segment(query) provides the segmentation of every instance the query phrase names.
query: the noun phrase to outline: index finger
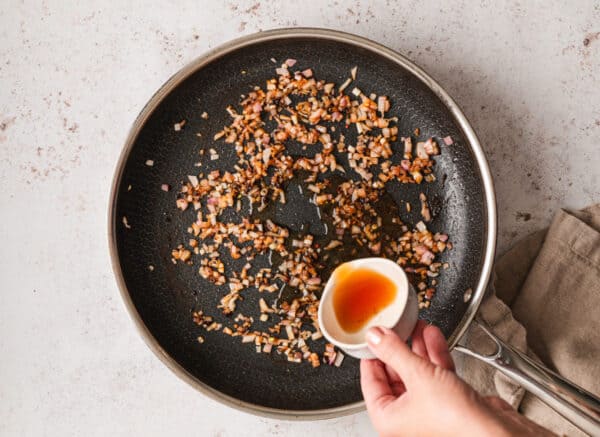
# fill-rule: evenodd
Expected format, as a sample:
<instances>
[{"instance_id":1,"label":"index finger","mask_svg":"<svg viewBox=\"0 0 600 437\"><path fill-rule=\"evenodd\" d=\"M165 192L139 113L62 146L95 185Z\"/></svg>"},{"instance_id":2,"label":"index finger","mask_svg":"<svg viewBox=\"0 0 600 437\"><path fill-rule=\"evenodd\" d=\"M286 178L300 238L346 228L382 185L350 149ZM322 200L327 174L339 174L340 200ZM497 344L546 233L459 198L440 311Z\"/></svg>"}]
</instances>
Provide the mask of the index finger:
<instances>
[{"instance_id":1,"label":"index finger","mask_svg":"<svg viewBox=\"0 0 600 437\"><path fill-rule=\"evenodd\" d=\"M427 323L423 320L418 320L416 325L411 336L412 351L419 356L429 361L429 357L428 352L423 336L423 332L427 325Z\"/></svg>"},{"instance_id":2,"label":"index finger","mask_svg":"<svg viewBox=\"0 0 600 437\"><path fill-rule=\"evenodd\" d=\"M452 371L456 370L455 369L454 363L449 351L447 342L443 334L439 328L433 325L429 325L423 329L423 338L430 360L436 365Z\"/></svg>"}]
</instances>

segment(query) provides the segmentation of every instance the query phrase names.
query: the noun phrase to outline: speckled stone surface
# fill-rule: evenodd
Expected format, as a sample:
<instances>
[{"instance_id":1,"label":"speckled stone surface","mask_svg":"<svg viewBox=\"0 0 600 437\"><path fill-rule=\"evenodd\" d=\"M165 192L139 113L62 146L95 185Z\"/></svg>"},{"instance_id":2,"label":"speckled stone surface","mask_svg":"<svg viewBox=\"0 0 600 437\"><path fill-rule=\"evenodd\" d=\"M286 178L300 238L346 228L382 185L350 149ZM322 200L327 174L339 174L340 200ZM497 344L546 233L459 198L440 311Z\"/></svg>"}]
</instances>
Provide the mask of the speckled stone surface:
<instances>
[{"instance_id":1,"label":"speckled stone surface","mask_svg":"<svg viewBox=\"0 0 600 437\"><path fill-rule=\"evenodd\" d=\"M224 2L132 3L121 9L106 1L76 5L55 1L0 5L0 177L3 188L0 200L2 214L0 272L0 435L295 435L358 436L374 434L365 413L327 421L294 423L254 417L231 409L205 398L176 377L154 357L136 332L120 300L110 266L106 234L108 191L117 158L131 122L154 91L173 73L200 54L232 38L259 30L296 25L332 28L360 34L402 52L434 76L457 101L471 121L489 157L498 195L500 251L531 231L546 225L557 207L580 207L599 200L598 140L600 128L600 5L588 0L569 7L560 2L432 2L337 1L329 3L307 0L300 9L297 4L235 1Z\"/></svg>"}]
</instances>

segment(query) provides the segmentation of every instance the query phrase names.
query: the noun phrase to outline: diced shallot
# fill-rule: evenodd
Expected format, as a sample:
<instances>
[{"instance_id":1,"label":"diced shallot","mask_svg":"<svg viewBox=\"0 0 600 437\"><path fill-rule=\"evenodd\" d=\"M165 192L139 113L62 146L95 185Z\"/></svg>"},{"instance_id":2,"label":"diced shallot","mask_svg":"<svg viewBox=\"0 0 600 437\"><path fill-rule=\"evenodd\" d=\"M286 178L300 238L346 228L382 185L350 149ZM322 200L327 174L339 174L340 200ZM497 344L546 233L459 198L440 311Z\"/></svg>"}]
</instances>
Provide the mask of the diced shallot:
<instances>
[{"instance_id":1,"label":"diced shallot","mask_svg":"<svg viewBox=\"0 0 600 437\"><path fill-rule=\"evenodd\" d=\"M416 154L418 158L424 159L428 159L429 155L427 153L425 149L425 143L423 142L417 142L416 147Z\"/></svg>"}]
</instances>

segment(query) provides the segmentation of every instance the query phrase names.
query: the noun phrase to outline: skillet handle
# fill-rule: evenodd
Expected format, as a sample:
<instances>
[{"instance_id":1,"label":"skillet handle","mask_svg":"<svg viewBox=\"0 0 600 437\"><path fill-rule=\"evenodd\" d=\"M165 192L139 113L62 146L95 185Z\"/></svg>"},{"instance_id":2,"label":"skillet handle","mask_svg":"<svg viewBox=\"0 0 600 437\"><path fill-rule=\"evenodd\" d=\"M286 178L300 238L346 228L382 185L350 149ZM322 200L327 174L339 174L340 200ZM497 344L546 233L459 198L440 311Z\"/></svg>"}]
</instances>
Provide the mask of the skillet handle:
<instances>
[{"instance_id":1,"label":"skillet handle","mask_svg":"<svg viewBox=\"0 0 600 437\"><path fill-rule=\"evenodd\" d=\"M532 393L574 425L590 435L600 436L600 399L594 395L557 374L504 342L493 334L483 322L474 319L473 323L479 326L495 343L497 347L496 352L490 355L484 355L474 351L462 345L457 345L454 349L489 364Z\"/></svg>"}]
</instances>

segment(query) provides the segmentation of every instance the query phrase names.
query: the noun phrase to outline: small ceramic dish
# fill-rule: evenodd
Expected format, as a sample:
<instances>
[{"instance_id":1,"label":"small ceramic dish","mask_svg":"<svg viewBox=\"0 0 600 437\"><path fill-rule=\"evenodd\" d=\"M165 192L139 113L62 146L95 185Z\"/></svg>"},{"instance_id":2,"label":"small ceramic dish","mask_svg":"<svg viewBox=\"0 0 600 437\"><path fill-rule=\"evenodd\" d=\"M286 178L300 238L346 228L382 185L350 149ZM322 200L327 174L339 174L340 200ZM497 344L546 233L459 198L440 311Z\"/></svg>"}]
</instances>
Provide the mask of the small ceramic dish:
<instances>
[{"instance_id":1,"label":"small ceramic dish","mask_svg":"<svg viewBox=\"0 0 600 437\"><path fill-rule=\"evenodd\" d=\"M414 290L401 267L391 260L375 257L359 259L339 265L329 279L323 291L318 312L318 318L321 331L327 340L351 356L361 359L371 359L375 357L368 348L365 336L368 329L374 326L382 326L394 330L403 340L407 340L413 330L418 318L418 309L417 298ZM379 274L390 280L396 288L393 300L370 318L361 328L351 333L342 328L334 303L334 295L337 291L336 287L340 282L340 271L344 270L344 275L351 275L352 271L364 269L370 270ZM378 292L374 289L373 294Z\"/></svg>"}]
</instances>

